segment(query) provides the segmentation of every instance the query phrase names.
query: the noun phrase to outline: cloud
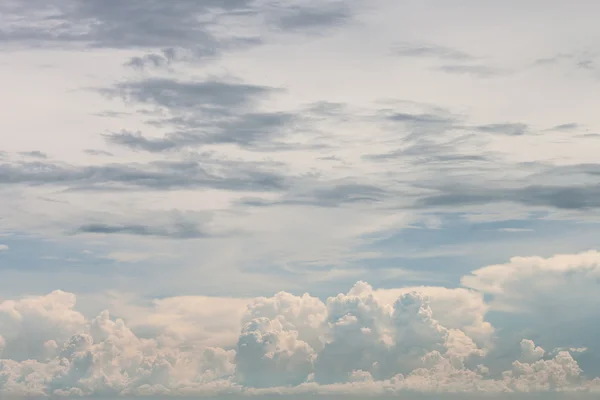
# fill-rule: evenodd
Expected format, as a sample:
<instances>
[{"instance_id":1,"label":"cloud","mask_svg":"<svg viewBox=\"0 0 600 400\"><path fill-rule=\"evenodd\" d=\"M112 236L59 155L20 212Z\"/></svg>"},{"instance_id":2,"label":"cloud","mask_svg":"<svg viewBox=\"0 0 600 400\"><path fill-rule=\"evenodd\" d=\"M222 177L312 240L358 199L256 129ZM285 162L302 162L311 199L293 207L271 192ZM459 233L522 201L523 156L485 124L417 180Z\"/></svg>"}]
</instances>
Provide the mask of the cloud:
<instances>
[{"instance_id":1,"label":"cloud","mask_svg":"<svg viewBox=\"0 0 600 400\"><path fill-rule=\"evenodd\" d=\"M302 5L295 5L283 7L275 12L272 18L275 25L280 29L287 31L306 31L310 32L316 29L319 31L325 28L331 28L341 25L349 20L354 15L350 6L350 2L334 1L328 1L324 3L315 2L311 5L306 2Z\"/></svg>"},{"instance_id":2,"label":"cloud","mask_svg":"<svg viewBox=\"0 0 600 400\"><path fill-rule=\"evenodd\" d=\"M9 246L4 244L0 244L0 252L5 251L7 251L9 248Z\"/></svg>"},{"instance_id":3,"label":"cloud","mask_svg":"<svg viewBox=\"0 0 600 400\"><path fill-rule=\"evenodd\" d=\"M21 155L33 158L45 159L48 158L47 154L44 153L39 151L28 151L26 152L20 152Z\"/></svg>"},{"instance_id":4,"label":"cloud","mask_svg":"<svg viewBox=\"0 0 600 400\"><path fill-rule=\"evenodd\" d=\"M496 76L503 74L503 71L499 70L495 68L483 65L457 65L446 65L439 67L439 70L450 74L463 75L467 75L476 77L481 78L486 78Z\"/></svg>"},{"instance_id":5,"label":"cloud","mask_svg":"<svg viewBox=\"0 0 600 400\"><path fill-rule=\"evenodd\" d=\"M184 240L191 239L230 238L239 233L215 228L212 220L214 215L209 212L187 212L173 211L165 213L156 211L152 212L131 213L127 216L113 215L99 215L95 218L89 215L85 218L90 222L81 223L75 222L75 226L70 233L77 234L118 235L127 235L143 237L149 237Z\"/></svg>"},{"instance_id":6,"label":"cloud","mask_svg":"<svg viewBox=\"0 0 600 400\"><path fill-rule=\"evenodd\" d=\"M97 156L107 156L112 157L113 155L113 154L107 151L94 149L87 149L83 151L88 155Z\"/></svg>"},{"instance_id":7,"label":"cloud","mask_svg":"<svg viewBox=\"0 0 600 400\"><path fill-rule=\"evenodd\" d=\"M443 125L452 123L454 119L450 117L447 117L434 114L413 114L400 112L396 112L389 115L388 117L391 121L400 122L412 123L425 124L439 124Z\"/></svg>"},{"instance_id":8,"label":"cloud","mask_svg":"<svg viewBox=\"0 0 600 400\"><path fill-rule=\"evenodd\" d=\"M56 0L25 5L13 0L3 3L0 10L12 23L3 31L0 40L20 48L36 49L41 42L44 46L58 46L64 49L75 49L83 47L94 49L104 49L143 50L146 54L130 57L125 64L138 69L165 68L177 61L211 61L217 59L224 53L251 48L264 42L257 20L267 20L280 30L294 32L320 32L324 29L342 24L352 18L353 10L344 2L293 5L288 3L266 3L249 0L204 1L200 3L183 1L167 7L162 1L152 0L147 1L133 0L125 3L113 0L107 2L78 0ZM222 26L235 26L236 21L250 28L249 32L236 34L236 28L223 31Z\"/></svg>"},{"instance_id":9,"label":"cloud","mask_svg":"<svg viewBox=\"0 0 600 400\"><path fill-rule=\"evenodd\" d=\"M540 347L535 345L535 343L531 340L523 339L520 344L521 348L521 357L520 362L535 362L541 359L545 355L545 350Z\"/></svg>"},{"instance_id":10,"label":"cloud","mask_svg":"<svg viewBox=\"0 0 600 400\"><path fill-rule=\"evenodd\" d=\"M102 190L100 191L143 189L164 190L176 188L192 188L209 187L227 190L256 191L278 191L287 186L287 178L256 163L228 162L224 160L211 160L205 157L203 162L194 161L166 162L157 161L146 164L125 164L115 163L98 166L75 166L62 163L38 162L21 162L0 164L0 183L7 185L27 184L32 185L51 185L62 186L72 190ZM208 171L209 165L217 170L218 174ZM246 164L242 169L240 164Z\"/></svg>"},{"instance_id":11,"label":"cloud","mask_svg":"<svg viewBox=\"0 0 600 400\"><path fill-rule=\"evenodd\" d=\"M397 2L234 0L180 1L138 0L8 0L0 2L0 43L11 54L0 67L8 79L3 101L9 108L1 128L8 140L0 154L1 226L14 234L3 242L11 247L1 255L0 394L114 396L121 395L304 396L308 395L409 397L417 392L591 391L600 389L598 339L595 261L570 257L501 261L510 247L546 256L550 248L576 252L595 238L599 167L594 163L596 139L580 135L597 130L590 107L577 107L578 101L595 105L591 56L564 48L573 57L557 67L522 69L531 60L598 34L593 18L581 18L582 7L522 9L525 23L515 23L513 6L462 7L416 3L407 9ZM519 280L482 268L461 279L474 266L498 263ZM136 294L114 294L114 299L94 299L90 290L125 289ZM236 299L225 296L251 296L286 289L270 297ZM520 70L508 80L479 79ZM490 58L477 56L480 41ZM389 54L395 40L406 41ZM518 233L531 227L537 235Z\"/></svg>"},{"instance_id":12,"label":"cloud","mask_svg":"<svg viewBox=\"0 0 600 400\"><path fill-rule=\"evenodd\" d=\"M444 208L452 206L457 207L511 203L530 208L584 212L598 208L600 203L596 201L599 189L596 182L599 171L598 165L592 163L586 164L575 163L563 165L558 165L551 163L534 162L532 163L522 163L524 174L514 175L509 179L496 180L492 185L489 181L477 181L485 176L476 174L472 169L469 173L472 177L471 182L467 183L451 175L446 176L443 183L439 180L433 179L418 185L428 191L412 205L418 208L440 207ZM494 160L493 168L503 162ZM448 184L447 180L452 180L454 184Z\"/></svg>"},{"instance_id":13,"label":"cloud","mask_svg":"<svg viewBox=\"0 0 600 400\"><path fill-rule=\"evenodd\" d=\"M600 188L595 186L581 185L557 186L530 185L517 188L481 188L457 187L442 189L444 193L425 197L417 201L417 207L428 207L443 206L441 207L490 204L504 202L511 202L527 206L548 207L567 210L586 210L598 208L600 204L597 200L600 193Z\"/></svg>"},{"instance_id":14,"label":"cloud","mask_svg":"<svg viewBox=\"0 0 600 400\"><path fill-rule=\"evenodd\" d=\"M563 131L570 131L575 130L581 128L581 125L576 123L567 123L563 124L557 125L549 129L552 129L550 130Z\"/></svg>"},{"instance_id":15,"label":"cloud","mask_svg":"<svg viewBox=\"0 0 600 400\"><path fill-rule=\"evenodd\" d=\"M447 47L432 44L426 45L418 45L406 43L402 43L395 46L394 45L393 52L396 56L405 57L414 57L423 58L427 57L436 58L444 60L472 60L474 57L462 51Z\"/></svg>"},{"instance_id":16,"label":"cloud","mask_svg":"<svg viewBox=\"0 0 600 400\"><path fill-rule=\"evenodd\" d=\"M108 95L118 95L126 100L163 107L172 110L183 110L192 111L197 109L211 111L218 111L226 114L228 110L245 108L253 103L256 99L274 92L276 89L265 86L248 84L224 82L214 80L194 82L184 82L172 79L162 78L152 78L144 80L123 82L110 89L101 90Z\"/></svg>"},{"instance_id":17,"label":"cloud","mask_svg":"<svg viewBox=\"0 0 600 400\"><path fill-rule=\"evenodd\" d=\"M77 230L77 233L113 234L123 234L145 236L149 236L164 237L176 239L182 239L205 238L210 236L193 224L181 222L173 227L141 225L111 225L99 223L92 223L80 226Z\"/></svg>"},{"instance_id":18,"label":"cloud","mask_svg":"<svg viewBox=\"0 0 600 400\"><path fill-rule=\"evenodd\" d=\"M154 78L145 80L121 83L110 89L100 90L105 94L121 98L130 104L156 107L167 112L165 117L146 121L150 125L171 130L162 137L156 138L148 138L141 133L124 130L104 135L109 143L126 147L130 149L157 153L214 144L235 144L244 148L264 150L280 150L287 146L281 141L289 134L307 127L308 120L296 112L282 111L260 111L259 106L265 100L282 91L272 87L214 80L191 82L162 78ZM294 144L288 148L298 150L300 145Z\"/></svg>"},{"instance_id":19,"label":"cloud","mask_svg":"<svg viewBox=\"0 0 600 400\"><path fill-rule=\"evenodd\" d=\"M465 329L474 321L458 310L476 309L479 316L485 315L485 307L471 307L482 298L464 289L425 288L420 292L414 289L374 290L365 282L359 282L345 294L330 297L324 302L307 294L298 297L282 291L274 296L251 299L234 299L193 296L155 300L151 306L133 306L118 300L112 307L121 310L122 317L113 317L105 310L91 319L75 309L76 295L60 292L0 302L0 368L3 378L0 382L0 393L7 395L117 395L270 394L393 394L413 392L488 392L590 391L599 385L596 381L585 378L580 367L569 351L559 350L550 354L529 339L520 340L520 356L507 370L495 375L482 363L492 343L478 345ZM443 310L456 311L450 315Z\"/></svg>"},{"instance_id":20,"label":"cloud","mask_svg":"<svg viewBox=\"0 0 600 400\"><path fill-rule=\"evenodd\" d=\"M242 0L191 2L180 2L173 6L167 6L159 1L141 1L135 0L130 2L110 1L106 2L75 0L39 2L34 5L24 6L15 2L8 2L3 8L3 12L21 22L10 26L2 35L2 40L20 47L33 47L37 43L53 44L68 48L83 46L91 48L142 49L164 49L167 53L173 48L188 48L195 59L211 58L238 42L240 38L233 35L222 37L217 36L210 31L220 13L233 16L242 16L246 13L255 14L259 11L251 6L252 1ZM153 59L152 56L143 56L139 58L143 64ZM135 63L136 57L129 61ZM248 41L248 45L256 43Z\"/></svg>"},{"instance_id":21,"label":"cloud","mask_svg":"<svg viewBox=\"0 0 600 400\"><path fill-rule=\"evenodd\" d=\"M568 62L574 66L579 69L591 70L595 70L595 59L597 58L597 54L584 51L577 51L579 52L567 53L559 53L553 56L536 59L533 64L539 66L556 65L564 62Z\"/></svg>"},{"instance_id":22,"label":"cloud","mask_svg":"<svg viewBox=\"0 0 600 400\"><path fill-rule=\"evenodd\" d=\"M211 125L207 124L213 117L207 117L200 122L200 116L194 119L165 121L166 125L172 123L182 126L183 131L170 133L160 138L147 138L139 132L123 131L109 134L105 136L109 143L119 145L130 149L157 153L214 144L236 144L243 148L272 150L276 149L282 149L286 146L277 143L276 139L283 138L284 134L290 130L290 126L298 122L299 117L293 114L284 112L266 113L256 112L239 115L219 116Z\"/></svg>"},{"instance_id":23,"label":"cloud","mask_svg":"<svg viewBox=\"0 0 600 400\"><path fill-rule=\"evenodd\" d=\"M398 150L377 154L367 154L362 156L363 159L379 162L385 162L391 160L402 160L421 165L426 162L428 165L445 164L451 165L456 168L462 165L468 166L474 163L488 163L494 160L492 156L479 150L476 154L466 151L460 147L464 139L469 140L468 136L459 137L442 142L438 139L435 141L421 136L411 137L407 138Z\"/></svg>"},{"instance_id":24,"label":"cloud","mask_svg":"<svg viewBox=\"0 0 600 400\"><path fill-rule=\"evenodd\" d=\"M406 43L402 43L394 46L392 50L393 54L398 57L425 59L433 59L445 62L453 62L450 64L446 64L436 67L435 69L451 74L460 75L466 75L481 78L486 78L500 75L504 72L495 68L484 65L462 64L456 62L464 62L475 61L479 58L465 52L449 47L431 44L422 44L422 45Z\"/></svg>"},{"instance_id":25,"label":"cloud","mask_svg":"<svg viewBox=\"0 0 600 400\"><path fill-rule=\"evenodd\" d=\"M525 228L500 228L502 229L498 229L498 231L505 232L515 233L526 232L531 232L535 231L533 229Z\"/></svg>"},{"instance_id":26,"label":"cloud","mask_svg":"<svg viewBox=\"0 0 600 400\"><path fill-rule=\"evenodd\" d=\"M514 257L508 263L488 266L477 270L461 279L463 286L470 287L490 297L491 309L501 313L517 313L520 317L511 321L511 329L518 334L525 332L549 348L589 348L587 352L578 357L589 373L598 374L600 370L597 362L600 358L600 351L594 338L600 330L596 323L600 298L597 291L598 282L600 278L600 254L594 250L575 254L560 254L548 258L536 257Z\"/></svg>"},{"instance_id":27,"label":"cloud","mask_svg":"<svg viewBox=\"0 0 600 400\"><path fill-rule=\"evenodd\" d=\"M171 257L167 254L161 253L148 253L126 252L112 252L105 256L104 258L117 261L117 262L130 263L136 263L150 259L158 257Z\"/></svg>"},{"instance_id":28,"label":"cloud","mask_svg":"<svg viewBox=\"0 0 600 400\"><path fill-rule=\"evenodd\" d=\"M528 130L528 126L522 123L498 123L500 124L495 124L481 125L476 127L477 130L484 132L502 134L513 136L517 136L525 134Z\"/></svg>"},{"instance_id":29,"label":"cloud","mask_svg":"<svg viewBox=\"0 0 600 400\"><path fill-rule=\"evenodd\" d=\"M336 182L328 182L327 185L315 185L311 188L312 185L306 185L309 189L304 191L294 190L287 193L279 200L264 200L260 198L242 198L238 203L242 205L256 207L295 205L323 207L338 207L344 205L377 203L382 201L391 194L384 189L374 185L354 183Z\"/></svg>"}]
</instances>

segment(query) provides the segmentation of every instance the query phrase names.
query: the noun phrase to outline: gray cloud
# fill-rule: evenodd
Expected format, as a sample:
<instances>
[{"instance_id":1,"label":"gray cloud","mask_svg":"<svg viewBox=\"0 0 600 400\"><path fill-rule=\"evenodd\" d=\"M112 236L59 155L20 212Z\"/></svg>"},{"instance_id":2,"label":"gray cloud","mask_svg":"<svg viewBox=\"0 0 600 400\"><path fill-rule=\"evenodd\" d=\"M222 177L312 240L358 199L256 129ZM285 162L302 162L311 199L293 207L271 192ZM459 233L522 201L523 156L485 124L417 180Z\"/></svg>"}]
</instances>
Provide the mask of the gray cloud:
<instances>
[{"instance_id":1,"label":"gray cloud","mask_svg":"<svg viewBox=\"0 0 600 400\"><path fill-rule=\"evenodd\" d=\"M413 114L398 112L396 112L388 116L389 120L397 122L413 123L424 124L449 124L454 123L455 119L451 117L444 116L433 114Z\"/></svg>"},{"instance_id":2,"label":"gray cloud","mask_svg":"<svg viewBox=\"0 0 600 400\"><path fill-rule=\"evenodd\" d=\"M186 49L186 60L204 60L217 58L222 52L247 48L263 42L259 36L240 36L230 33L217 35L213 27L222 26L232 19L237 19L238 23L250 26L260 19L270 20L280 29L294 31L320 29L339 24L351 17L350 9L343 2L322 4L313 7L292 5L285 3L266 4L252 0L206 0L198 1L174 0L166 2L161 0L36 0L25 2L8 0L0 3L0 14L13 22L0 32L0 41L19 47L37 48L41 45L45 46L132 49L146 50L149 54L133 57L126 63L132 66L144 68L154 66L162 67L170 61L176 60L174 49Z\"/></svg>"},{"instance_id":3,"label":"gray cloud","mask_svg":"<svg viewBox=\"0 0 600 400\"><path fill-rule=\"evenodd\" d=\"M323 2L309 6L295 6L283 8L273 15L273 21L277 27L286 31L310 31L316 28L320 29L333 27L341 25L352 17L352 11L346 2L339 1L335 2Z\"/></svg>"},{"instance_id":4,"label":"gray cloud","mask_svg":"<svg viewBox=\"0 0 600 400\"><path fill-rule=\"evenodd\" d=\"M530 206L538 206L569 210L582 210L600 208L600 185L583 186L531 185L519 188L494 188L455 186L441 189L441 194L425 197L417 202L417 207L450 207L491 204L501 202L510 202Z\"/></svg>"},{"instance_id":5,"label":"gray cloud","mask_svg":"<svg viewBox=\"0 0 600 400\"><path fill-rule=\"evenodd\" d=\"M150 152L159 152L185 146L187 142L184 135L180 135L177 137L168 138L168 137L157 139L149 139L143 136L139 131L135 132L131 132L123 130L123 131L106 135L107 140L112 143L116 144L135 150L142 150Z\"/></svg>"},{"instance_id":6,"label":"gray cloud","mask_svg":"<svg viewBox=\"0 0 600 400\"><path fill-rule=\"evenodd\" d=\"M111 143L127 147L134 150L141 150L151 152L160 152L207 144L236 144L242 147L258 149L259 148L273 148L284 149L284 144L277 144L275 140L289 130L291 125L299 121L299 117L290 113L261 113L257 112L231 116L227 118L221 117L211 123L210 116L200 122L194 119L179 122L185 130L167 134L160 138L147 138L139 132L123 131L106 135L106 139Z\"/></svg>"},{"instance_id":7,"label":"gray cloud","mask_svg":"<svg viewBox=\"0 0 600 400\"><path fill-rule=\"evenodd\" d=\"M40 151L27 151L25 152L20 152L21 155L33 158L44 159L48 158L47 154L44 153Z\"/></svg>"},{"instance_id":8,"label":"gray cloud","mask_svg":"<svg viewBox=\"0 0 600 400\"><path fill-rule=\"evenodd\" d=\"M566 60L572 59L574 55L570 54L561 53L550 57L546 57L537 59L534 61L534 65L543 65L554 64L561 61Z\"/></svg>"},{"instance_id":9,"label":"gray cloud","mask_svg":"<svg viewBox=\"0 0 600 400\"><path fill-rule=\"evenodd\" d=\"M113 154L107 151L94 149L85 149L84 152L89 155L98 156L113 156Z\"/></svg>"},{"instance_id":10,"label":"gray cloud","mask_svg":"<svg viewBox=\"0 0 600 400\"><path fill-rule=\"evenodd\" d=\"M429 44L418 45L406 43L396 44L392 50L395 55L403 57L413 57L422 58L426 57L443 59L448 60L471 60L476 58L462 51L447 47Z\"/></svg>"},{"instance_id":11,"label":"gray cloud","mask_svg":"<svg viewBox=\"0 0 600 400\"><path fill-rule=\"evenodd\" d=\"M252 0L233 0L175 1L166 3L159 0L132 0L124 2L119 0L50 0L48 1L32 1L27 4L12 2L3 6L2 11L22 18L23 22L4 33L2 39L17 41L37 41L83 43L93 47L122 48L154 48L187 45L215 43L215 38L207 32L207 28L210 24L209 16L215 17L215 12L235 13L244 10L250 12Z\"/></svg>"},{"instance_id":12,"label":"gray cloud","mask_svg":"<svg viewBox=\"0 0 600 400\"><path fill-rule=\"evenodd\" d=\"M110 89L102 89L101 92L109 96L116 96L134 105L153 106L162 111L162 117L156 117L146 122L152 125L170 130L161 137L148 138L140 132L122 131L104 135L108 142L135 150L153 152L161 152L209 144L235 144L241 147L257 150L284 150L299 147L282 141L287 134L299 131L309 132L310 116L301 110L297 112L275 111L259 111L258 106L265 99L281 90L276 88L232 82L212 81L186 82L169 79L150 79L121 83ZM319 145L313 141L311 148Z\"/></svg>"},{"instance_id":13,"label":"gray cloud","mask_svg":"<svg viewBox=\"0 0 600 400\"><path fill-rule=\"evenodd\" d=\"M448 149L444 150L444 146L439 146L433 145L425 146L415 145L402 150L398 150L385 153L375 154L371 154L363 156L364 159L376 161L383 161L403 158L416 163L439 164L452 164L457 167L460 164L476 162L488 162L491 160L488 156L480 154L465 154L455 153L456 150Z\"/></svg>"},{"instance_id":14,"label":"gray cloud","mask_svg":"<svg viewBox=\"0 0 600 400\"><path fill-rule=\"evenodd\" d=\"M366 160L377 161L401 160L404 162L419 166L443 163L458 168L472 162L490 162L490 155L479 152L475 154L463 151L464 144L472 139L477 139L477 135L470 133L463 133L451 132L457 129L461 130L467 128L462 121L462 117L454 115L445 110L435 108L422 113L392 112L388 110L380 110L377 114L385 120L402 124L398 129L399 138L389 144L390 150L383 153L365 154L361 157Z\"/></svg>"},{"instance_id":15,"label":"gray cloud","mask_svg":"<svg viewBox=\"0 0 600 400\"><path fill-rule=\"evenodd\" d=\"M177 239L190 239L207 238L212 236L204 231L194 223L186 222L178 222L170 226L153 226L141 224L116 224L94 223L85 224L78 227L75 233L111 234L122 234L138 236L147 236L168 238Z\"/></svg>"},{"instance_id":16,"label":"gray cloud","mask_svg":"<svg viewBox=\"0 0 600 400\"><path fill-rule=\"evenodd\" d=\"M581 127L579 124L575 123L564 123L566 124L561 124L550 128L550 130L563 131L570 131L581 128Z\"/></svg>"},{"instance_id":17,"label":"gray cloud","mask_svg":"<svg viewBox=\"0 0 600 400\"><path fill-rule=\"evenodd\" d=\"M503 134L512 136L516 136L523 135L527 133L529 128L526 124L520 123L499 123L495 124L480 125L475 128L482 132L492 133L497 134Z\"/></svg>"},{"instance_id":18,"label":"gray cloud","mask_svg":"<svg viewBox=\"0 0 600 400\"><path fill-rule=\"evenodd\" d=\"M246 198L241 200L239 204L247 206L258 207L262 207L284 205L306 205L320 207L339 207L344 205L360 203L377 203L383 201L389 194L389 192L375 185L355 183L340 183L330 182L326 188L313 188L298 192L292 193L286 193L283 199L279 200L271 201L258 198Z\"/></svg>"},{"instance_id":19,"label":"gray cloud","mask_svg":"<svg viewBox=\"0 0 600 400\"><path fill-rule=\"evenodd\" d=\"M141 56L136 56L129 59L124 65L137 69L141 70L145 69L149 67L158 68L162 68L167 67L172 63L173 57L168 56L168 50L172 49L163 49L163 54L151 53Z\"/></svg>"},{"instance_id":20,"label":"gray cloud","mask_svg":"<svg viewBox=\"0 0 600 400\"><path fill-rule=\"evenodd\" d=\"M255 102L279 90L274 88L257 85L212 81L186 82L163 78L155 78L144 80L123 82L112 88L99 90L109 96L118 96L129 102L146 104L161 107L171 111L188 112L209 111L213 113L217 112L227 115L233 110L238 110L254 106Z\"/></svg>"},{"instance_id":21,"label":"gray cloud","mask_svg":"<svg viewBox=\"0 0 600 400\"><path fill-rule=\"evenodd\" d=\"M421 45L406 43L402 43L395 46L392 50L393 54L399 57L424 58L432 58L444 61L462 62L469 61L476 61L478 58L459 50L448 47L430 44L425 44ZM483 65L450 64L435 67L437 69L450 74L467 75L481 78L485 78L499 75L503 72L495 68Z\"/></svg>"},{"instance_id":22,"label":"gray cloud","mask_svg":"<svg viewBox=\"0 0 600 400\"><path fill-rule=\"evenodd\" d=\"M88 215L85 223L75 224L75 228L70 229L70 234L90 234L143 236L174 239L201 239L226 237L239 233L234 231L216 231L209 223L213 216L212 212L184 212L176 210L165 212L150 211L135 215L128 214L127 216L106 214L98 215Z\"/></svg>"},{"instance_id":23,"label":"gray cloud","mask_svg":"<svg viewBox=\"0 0 600 400\"><path fill-rule=\"evenodd\" d=\"M441 69L440 70L447 73L461 75L467 75L476 77L481 78L486 78L501 75L505 72L498 70L498 69L483 65L445 65L438 68Z\"/></svg>"},{"instance_id":24,"label":"gray cloud","mask_svg":"<svg viewBox=\"0 0 600 400\"><path fill-rule=\"evenodd\" d=\"M416 188L424 190L427 194L417 199L412 206L417 208L460 207L497 204L503 201L529 207L544 207L565 210L585 211L600 208L600 186L597 181L600 176L600 164L582 164L558 166L552 164L536 162L513 164L502 163L502 159L483 154L489 158L485 164L480 163L475 170L472 165L461 174L455 174L455 164L450 171L445 165L443 169L434 168L429 178L413 183ZM484 171L509 171L516 167L520 170L517 176L510 174L505 178L485 179L486 175L477 173Z\"/></svg>"},{"instance_id":25,"label":"gray cloud","mask_svg":"<svg viewBox=\"0 0 600 400\"><path fill-rule=\"evenodd\" d=\"M596 66L595 63L595 59L597 58L597 54L584 51L583 52L565 53L559 53L553 56L538 59L534 61L534 65L540 66L549 65L553 65L558 64L563 62L567 62L580 69L590 70L594 70Z\"/></svg>"},{"instance_id":26,"label":"gray cloud","mask_svg":"<svg viewBox=\"0 0 600 400\"><path fill-rule=\"evenodd\" d=\"M0 163L0 185L15 185L15 184L64 186L71 190L135 190L144 189L161 190L193 188L212 188L236 191L278 191L288 187L289 178L278 172L273 172L264 165L256 163L230 162L207 159L205 161L153 162L146 164L122 164L116 163L99 166L76 166L40 162Z\"/></svg>"}]
</instances>

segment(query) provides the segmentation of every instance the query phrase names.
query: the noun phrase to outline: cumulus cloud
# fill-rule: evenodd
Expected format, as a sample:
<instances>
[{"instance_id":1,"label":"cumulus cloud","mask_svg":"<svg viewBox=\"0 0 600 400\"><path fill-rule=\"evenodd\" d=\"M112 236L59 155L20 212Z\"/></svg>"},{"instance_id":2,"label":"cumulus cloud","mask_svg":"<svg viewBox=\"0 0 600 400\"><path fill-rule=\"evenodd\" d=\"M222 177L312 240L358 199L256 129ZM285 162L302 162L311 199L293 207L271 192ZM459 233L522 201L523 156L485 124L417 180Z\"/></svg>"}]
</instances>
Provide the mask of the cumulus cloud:
<instances>
[{"instance_id":1,"label":"cumulus cloud","mask_svg":"<svg viewBox=\"0 0 600 400\"><path fill-rule=\"evenodd\" d=\"M462 278L462 284L488 296L490 308L498 320L510 316L511 325L505 329L513 331L514 335L527 334L537 338L541 345L549 350L557 348L571 349L588 348L586 352L572 352L580 361L587 372L597 375L600 371L598 365L600 354L597 339L600 329L597 323L600 317L600 293L597 288L600 277L600 253L596 251L588 251L576 254L560 254L548 258L540 257L514 257L504 264L493 265L478 269ZM530 351L534 351L529 343Z\"/></svg>"},{"instance_id":2,"label":"cumulus cloud","mask_svg":"<svg viewBox=\"0 0 600 400\"><path fill-rule=\"evenodd\" d=\"M267 297L233 300L186 297L157 300L143 318L118 318L103 310L95 318L87 318L76 307L76 295L60 291L0 303L0 393L8 395L128 395L256 394L363 393L388 395L403 391L436 392L496 392L591 391L597 389L599 381L588 378L570 350L547 351L528 338L520 340L520 355L501 373L492 372L485 363L494 362L487 355L494 345L493 328L486 320L488 309L479 293L461 288L411 288L376 290L364 282L357 282L349 291L323 300L306 294L298 296L283 292ZM223 321L213 328L214 335L237 332L237 338L215 343L201 338L208 333L203 326L207 320ZM219 314L232 313L239 323L224 322ZM141 309L124 308L123 315L141 315Z\"/></svg>"}]
</instances>

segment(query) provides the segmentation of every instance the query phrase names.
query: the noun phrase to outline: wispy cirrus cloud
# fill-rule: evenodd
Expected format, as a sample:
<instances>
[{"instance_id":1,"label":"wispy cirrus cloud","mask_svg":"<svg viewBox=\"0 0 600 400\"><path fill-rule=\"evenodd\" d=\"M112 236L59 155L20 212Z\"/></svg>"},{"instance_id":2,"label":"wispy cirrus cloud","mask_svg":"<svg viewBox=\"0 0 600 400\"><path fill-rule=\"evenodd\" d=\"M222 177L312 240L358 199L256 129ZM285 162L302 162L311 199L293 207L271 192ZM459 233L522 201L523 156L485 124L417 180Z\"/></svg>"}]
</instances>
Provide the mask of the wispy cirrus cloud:
<instances>
[{"instance_id":1,"label":"wispy cirrus cloud","mask_svg":"<svg viewBox=\"0 0 600 400\"><path fill-rule=\"evenodd\" d=\"M475 59L477 58L465 52L449 47L432 44L422 44L400 43L393 46L392 51L394 55L402 57L429 58L427 57L445 60L454 60L467 61Z\"/></svg>"}]
</instances>

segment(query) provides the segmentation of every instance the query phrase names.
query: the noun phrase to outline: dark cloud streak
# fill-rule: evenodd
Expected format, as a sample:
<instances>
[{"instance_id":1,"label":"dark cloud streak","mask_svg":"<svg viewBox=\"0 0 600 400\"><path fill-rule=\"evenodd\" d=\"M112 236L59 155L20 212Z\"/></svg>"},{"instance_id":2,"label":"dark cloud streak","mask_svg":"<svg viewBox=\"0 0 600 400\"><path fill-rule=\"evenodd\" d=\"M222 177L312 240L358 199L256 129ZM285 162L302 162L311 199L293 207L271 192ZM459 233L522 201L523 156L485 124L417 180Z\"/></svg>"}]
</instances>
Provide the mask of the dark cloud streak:
<instances>
[{"instance_id":1,"label":"dark cloud streak","mask_svg":"<svg viewBox=\"0 0 600 400\"><path fill-rule=\"evenodd\" d=\"M498 134L503 134L511 136L518 136L526 134L530 128L526 124L520 123L498 123L494 124L481 125L474 127L478 130L482 132Z\"/></svg>"},{"instance_id":2,"label":"dark cloud streak","mask_svg":"<svg viewBox=\"0 0 600 400\"><path fill-rule=\"evenodd\" d=\"M195 161L167 163L155 162L147 164L122 164L116 163L99 166L76 166L38 162L4 164L0 164L0 185L41 185L66 186L69 190L160 190L209 188L236 191L279 191L288 187L288 178L280 173L273 172L256 163L229 163L225 161L217 162L213 160L204 163Z\"/></svg>"},{"instance_id":3,"label":"dark cloud streak","mask_svg":"<svg viewBox=\"0 0 600 400\"><path fill-rule=\"evenodd\" d=\"M121 234L139 236L146 236L167 238L176 239L200 239L212 237L213 236L203 231L194 223L179 222L171 226L154 226L139 224L117 224L91 223L82 225L74 232L77 234L85 233L100 234Z\"/></svg>"},{"instance_id":4,"label":"dark cloud streak","mask_svg":"<svg viewBox=\"0 0 600 400\"><path fill-rule=\"evenodd\" d=\"M600 185L561 186L555 185L530 185L518 188L498 188L464 187L457 185L452 188L448 187L440 190L440 194L426 197L418 201L416 205L418 208L441 207L457 207L475 205L484 205L502 202L510 202L526 206L545 207L567 210L587 210L600 208Z\"/></svg>"}]
</instances>

